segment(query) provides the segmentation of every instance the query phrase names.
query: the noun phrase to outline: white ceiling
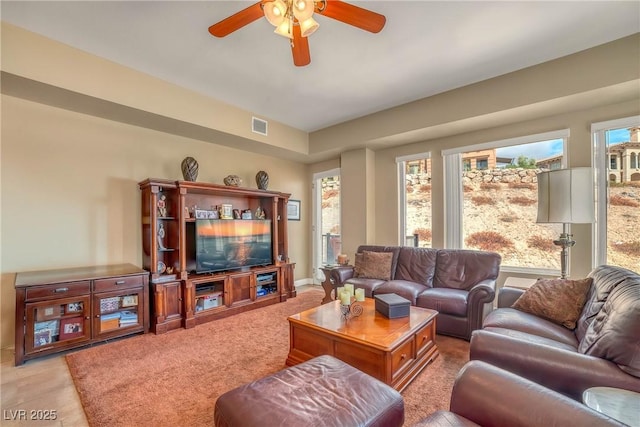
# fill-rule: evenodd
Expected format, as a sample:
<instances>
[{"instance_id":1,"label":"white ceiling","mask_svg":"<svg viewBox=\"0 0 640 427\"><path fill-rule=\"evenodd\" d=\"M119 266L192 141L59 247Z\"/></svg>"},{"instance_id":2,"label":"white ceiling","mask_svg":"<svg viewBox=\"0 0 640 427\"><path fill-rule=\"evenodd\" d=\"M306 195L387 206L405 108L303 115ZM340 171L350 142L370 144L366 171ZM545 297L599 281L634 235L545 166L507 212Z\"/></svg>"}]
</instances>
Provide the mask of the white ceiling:
<instances>
[{"instance_id":1,"label":"white ceiling","mask_svg":"<svg viewBox=\"0 0 640 427\"><path fill-rule=\"evenodd\" d=\"M206 31L209 26L253 3L242 1L3 1L0 10L2 20L247 110L263 118L275 120L305 131L312 131L388 108L560 57L623 37L640 31L640 1L542 1L520 2L496 1L356 1L350 2L385 15L388 23L380 33L372 34L322 16L317 18L321 28L309 38L312 63L306 67L294 67L288 40L273 34L273 27L263 18L221 39L213 37Z\"/></svg>"}]
</instances>

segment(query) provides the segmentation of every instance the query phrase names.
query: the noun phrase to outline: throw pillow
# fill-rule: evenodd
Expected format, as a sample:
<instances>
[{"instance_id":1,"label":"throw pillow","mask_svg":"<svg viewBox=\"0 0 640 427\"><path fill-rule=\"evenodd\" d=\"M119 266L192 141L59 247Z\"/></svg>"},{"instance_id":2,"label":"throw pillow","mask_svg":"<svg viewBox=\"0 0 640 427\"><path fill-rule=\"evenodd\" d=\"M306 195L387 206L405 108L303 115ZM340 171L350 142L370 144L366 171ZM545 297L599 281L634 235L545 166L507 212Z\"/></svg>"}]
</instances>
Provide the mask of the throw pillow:
<instances>
[{"instance_id":1,"label":"throw pillow","mask_svg":"<svg viewBox=\"0 0 640 427\"><path fill-rule=\"evenodd\" d=\"M354 277L360 277L360 272L362 269L364 262L364 254L362 253L356 253L355 255L354 268Z\"/></svg>"},{"instance_id":2,"label":"throw pillow","mask_svg":"<svg viewBox=\"0 0 640 427\"><path fill-rule=\"evenodd\" d=\"M577 320L584 306L592 281L591 277L579 280L559 279L540 279L520 296L511 307L546 319L571 329L575 329Z\"/></svg>"},{"instance_id":3,"label":"throw pillow","mask_svg":"<svg viewBox=\"0 0 640 427\"><path fill-rule=\"evenodd\" d=\"M389 252L377 252L363 251L363 263L358 275L358 277L385 280L390 280L393 253Z\"/></svg>"}]
</instances>

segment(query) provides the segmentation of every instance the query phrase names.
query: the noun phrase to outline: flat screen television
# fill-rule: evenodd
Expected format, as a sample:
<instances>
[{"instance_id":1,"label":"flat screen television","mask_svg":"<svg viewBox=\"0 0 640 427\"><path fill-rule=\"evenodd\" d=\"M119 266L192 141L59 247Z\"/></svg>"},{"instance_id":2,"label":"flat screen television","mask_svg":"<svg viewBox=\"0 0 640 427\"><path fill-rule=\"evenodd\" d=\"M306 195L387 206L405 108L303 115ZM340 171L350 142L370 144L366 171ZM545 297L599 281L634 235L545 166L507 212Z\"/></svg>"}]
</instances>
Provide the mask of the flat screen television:
<instances>
[{"instance_id":1,"label":"flat screen television","mask_svg":"<svg viewBox=\"0 0 640 427\"><path fill-rule=\"evenodd\" d=\"M240 269L253 266L268 265L273 263L272 250L272 234L271 220L230 220L208 219L195 219L195 255L196 273L201 273Z\"/></svg>"}]
</instances>

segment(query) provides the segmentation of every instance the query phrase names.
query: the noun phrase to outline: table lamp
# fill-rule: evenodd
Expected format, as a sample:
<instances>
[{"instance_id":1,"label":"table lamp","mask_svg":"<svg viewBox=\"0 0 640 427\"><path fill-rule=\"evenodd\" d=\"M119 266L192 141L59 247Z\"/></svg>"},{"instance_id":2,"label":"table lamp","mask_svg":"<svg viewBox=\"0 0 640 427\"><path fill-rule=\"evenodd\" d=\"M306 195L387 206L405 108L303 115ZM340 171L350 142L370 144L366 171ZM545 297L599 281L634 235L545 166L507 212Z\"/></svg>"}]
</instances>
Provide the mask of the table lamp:
<instances>
[{"instance_id":1,"label":"table lamp","mask_svg":"<svg viewBox=\"0 0 640 427\"><path fill-rule=\"evenodd\" d=\"M537 175L538 185L538 208L537 223L563 223L563 231L559 238L553 241L554 244L561 247L561 278L567 278L568 249L576 243L568 230L568 224L593 223L595 219L594 214L595 207L594 202L593 173L591 167L579 167L575 168L554 170L542 172Z\"/></svg>"}]
</instances>

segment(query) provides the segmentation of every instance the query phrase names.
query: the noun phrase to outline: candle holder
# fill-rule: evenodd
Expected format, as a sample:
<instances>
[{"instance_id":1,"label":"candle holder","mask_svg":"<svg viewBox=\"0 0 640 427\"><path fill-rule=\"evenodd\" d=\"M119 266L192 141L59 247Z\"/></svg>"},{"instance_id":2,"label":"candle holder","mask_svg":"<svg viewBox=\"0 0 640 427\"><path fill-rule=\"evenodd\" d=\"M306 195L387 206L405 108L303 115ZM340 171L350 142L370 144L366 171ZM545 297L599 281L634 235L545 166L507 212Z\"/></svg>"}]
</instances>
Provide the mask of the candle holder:
<instances>
[{"instance_id":1,"label":"candle holder","mask_svg":"<svg viewBox=\"0 0 640 427\"><path fill-rule=\"evenodd\" d=\"M350 305L340 305L341 315L346 321L354 317L360 316L363 312L363 307L361 304L352 301Z\"/></svg>"}]
</instances>

